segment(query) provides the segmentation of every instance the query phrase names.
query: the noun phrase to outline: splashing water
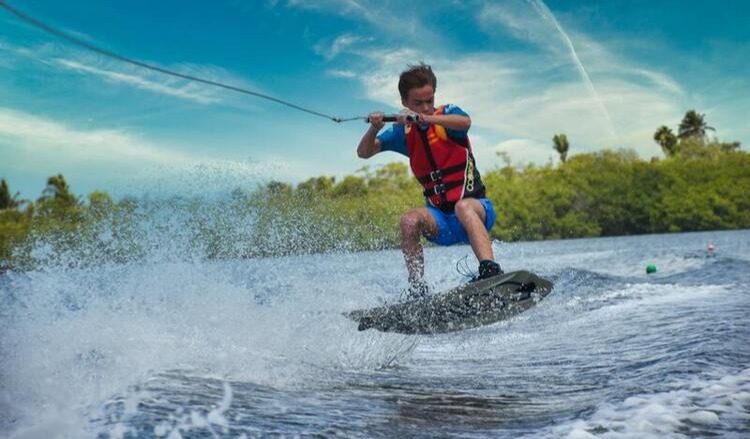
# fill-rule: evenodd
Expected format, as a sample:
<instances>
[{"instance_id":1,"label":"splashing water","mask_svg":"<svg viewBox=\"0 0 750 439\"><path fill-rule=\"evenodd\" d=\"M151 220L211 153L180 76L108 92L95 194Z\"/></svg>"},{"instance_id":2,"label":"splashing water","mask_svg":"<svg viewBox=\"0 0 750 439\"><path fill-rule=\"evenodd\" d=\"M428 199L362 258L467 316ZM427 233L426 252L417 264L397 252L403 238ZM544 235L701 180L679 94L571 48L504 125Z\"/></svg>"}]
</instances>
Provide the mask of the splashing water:
<instances>
[{"instance_id":1,"label":"splashing water","mask_svg":"<svg viewBox=\"0 0 750 439\"><path fill-rule=\"evenodd\" d=\"M559 33L567 47L569 52L586 87L589 93L595 101L606 121L610 136L614 139L617 139L617 134L608 111L601 97L595 88L585 68L580 60L573 44L571 40L551 11L542 0L527 0L539 14L543 19L551 23Z\"/></svg>"},{"instance_id":2,"label":"splashing water","mask_svg":"<svg viewBox=\"0 0 750 439\"><path fill-rule=\"evenodd\" d=\"M97 437L100 426L109 438L143 437L139 429L118 421L131 418L143 422L143 408L153 404L163 408L163 388L192 375L199 376L201 389L179 406L189 407L195 395L208 407L181 409L147 427L157 437L177 438L188 430L208 430L214 438L224 433L230 421L225 412L234 404L233 389L224 378L231 377L242 391L244 382L276 389L299 386L312 376L325 380L343 370L373 370L396 363L415 347L419 339L358 332L340 313L362 305L361 265L346 254L247 259L247 251L265 253L313 240L300 223L293 231L277 226L264 242L254 242L251 237L267 207L259 210L235 209L243 201L232 198L170 199L162 201L141 201L128 214L103 217L84 230L34 238L28 243L28 270L0 274L0 438L66 438ZM203 381L218 376L217 393ZM319 240L326 235L324 227L317 227L313 235ZM167 384L159 388L159 380L167 376ZM369 307L378 295L369 294ZM398 257L392 257L392 265L400 264ZM383 272L401 273L391 267ZM176 379L164 374L176 371ZM349 275L359 269L359 276Z\"/></svg>"},{"instance_id":3,"label":"splashing water","mask_svg":"<svg viewBox=\"0 0 750 439\"><path fill-rule=\"evenodd\" d=\"M555 281L555 293L540 306L511 321L474 330L423 338L361 331L341 313L396 299L406 277L399 251L315 254L268 258L243 259L241 249L228 251L223 259L206 259L188 226L198 223L241 241L241 231L253 221L218 205L219 218L239 221L234 225L215 220L211 213L172 203L145 211L128 235L116 229L95 241L81 241L76 251L60 252L53 243L33 253L40 259L35 270L0 275L0 438L110 438L411 437L453 436L482 438L639 437L748 437L747 410L750 405L750 353L744 343L750 335L748 291L750 250L747 231L506 244L495 249L508 271L528 267ZM427 249L427 278L440 291L458 283L459 274L444 270L471 250L465 246ZM134 258L120 258L112 241L144 242ZM661 270L655 275L643 274L643 265L657 259ZM694 252L708 241L719 249L710 256ZM276 243L290 239L282 233Z\"/></svg>"}]
</instances>

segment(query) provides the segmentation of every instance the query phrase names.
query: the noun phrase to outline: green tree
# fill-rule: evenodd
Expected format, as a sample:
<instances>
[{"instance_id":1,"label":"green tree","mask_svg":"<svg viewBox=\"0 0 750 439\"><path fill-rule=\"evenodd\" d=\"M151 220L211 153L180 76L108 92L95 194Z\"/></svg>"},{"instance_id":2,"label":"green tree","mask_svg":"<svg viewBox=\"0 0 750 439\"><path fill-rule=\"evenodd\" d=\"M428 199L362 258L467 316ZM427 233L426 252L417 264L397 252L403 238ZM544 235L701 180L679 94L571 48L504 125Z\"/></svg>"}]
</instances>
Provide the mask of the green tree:
<instances>
[{"instance_id":1,"label":"green tree","mask_svg":"<svg viewBox=\"0 0 750 439\"><path fill-rule=\"evenodd\" d=\"M326 194L331 191L334 185L335 181L335 177L327 176L320 176L318 177L313 177L309 179L298 184L297 189L298 191L321 195Z\"/></svg>"},{"instance_id":2,"label":"green tree","mask_svg":"<svg viewBox=\"0 0 750 439\"><path fill-rule=\"evenodd\" d=\"M334 196L346 196L361 197L367 194L368 189L364 178L352 175L348 175L339 183L334 187Z\"/></svg>"},{"instance_id":3,"label":"green tree","mask_svg":"<svg viewBox=\"0 0 750 439\"><path fill-rule=\"evenodd\" d=\"M7 209L15 209L22 203L17 199L19 194L18 191L15 195L11 196L10 190L6 180L2 179L0 182L0 210Z\"/></svg>"},{"instance_id":4,"label":"green tree","mask_svg":"<svg viewBox=\"0 0 750 439\"><path fill-rule=\"evenodd\" d=\"M274 195L288 195L292 193L293 189L290 184L276 181L272 181L266 185L266 189L269 194Z\"/></svg>"},{"instance_id":5,"label":"green tree","mask_svg":"<svg viewBox=\"0 0 750 439\"><path fill-rule=\"evenodd\" d=\"M402 162L392 162L378 168L373 175L366 176L368 189L375 194L407 192L411 192L418 189L421 194L421 187L417 181L411 175L408 165Z\"/></svg>"},{"instance_id":6,"label":"green tree","mask_svg":"<svg viewBox=\"0 0 750 439\"><path fill-rule=\"evenodd\" d=\"M88 194L89 204L89 211L96 216L100 217L108 213L113 211L114 203L111 197L107 192L101 191L95 191Z\"/></svg>"},{"instance_id":7,"label":"green tree","mask_svg":"<svg viewBox=\"0 0 750 439\"><path fill-rule=\"evenodd\" d=\"M731 152L739 150L741 143L737 141L733 141L735 142L715 142L713 143L717 144L720 149L725 152Z\"/></svg>"},{"instance_id":8,"label":"green tree","mask_svg":"<svg viewBox=\"0 0 750 439\"><path fill-rule=\"evenodd\" d=\"M61 204L67 206L74 206L78 204L78 200L76 196L73 195L65 179L62 174L57 174L59 175L49 177L47 181L47 185L42 194L42 196L39 201L42 201L52 199L57 200Z\"/></svg>"},{"instance_id":9,"label":"green tree","mask_svg":"<svg viewBox=\"0 0 750 439\"><path fill-rule=\"evenodd\" d=\"M670 157L675 155L677 151L677 138L674 134L671 129L666 126L662 125L656 131L654 135L654 139L660 146L665 156Z\"/></svg>"},{"instance_id":10,"label":"green tree","mask_svg":"<svg viewBox=\"0 0 750 439\"><path fill-rule=\"evenodd\" d=\"M192 248L205 258L229 258L391 248L399 246L399 216L412 207L424 205L422 189L402 161L373 169L365 168L337 183L332 177L313 177L294 189L287 183L271 182L245 194L237 188L230 198L188 200L177 196L163 203L129 198L115 203L106 192L92 192L85 203L73 196L61 175L50 177L42 198L25 209L0 209L0 269L26 269L38 263L33 253L35 239L42 239L56 252L66 252L69 260L83 263L142 260L154 243L139 224L164 207L179 210L188 227L178 227L180 234L187 233ZM514 167L508 161L505 166L483 173L483 181L498 213L490 236L506 240L552 239L630 234L750 228L750 154L739 149L739 143L693 138L679 139L672 159L643 161L633 151L623 150L574 154L562 165ZM0 197L6 204L13 198L6 182L0 181ZM171 225L157 233L172 233Z\"/></svg>"},{"instance_id":11,"label":"green tree","mask_svg":"<svg viewBox=\"0 0 750 439\"><path fill-rule=\"evenodd\" d=\"M553 141L554 149L558 152L560 156L561 162L565 163L566 161L569 148L569 144L567 138L565 134L558 134L553 137Z\"/></svg>"},{"instance_id":12,"label":"green tree","mask_svg":"<svg viewBox=\"0 0 750 439\"><path fill-rule=\"evenodd\" d=\"M705 114L700 114L693 110L689 110L683 118L679 126L678 137L680 139L689 139L689 138L701 140L705 140L706 136L706 130L716 131L714 127L708 126L705 120Z\"/></svg>"}]
</instances>

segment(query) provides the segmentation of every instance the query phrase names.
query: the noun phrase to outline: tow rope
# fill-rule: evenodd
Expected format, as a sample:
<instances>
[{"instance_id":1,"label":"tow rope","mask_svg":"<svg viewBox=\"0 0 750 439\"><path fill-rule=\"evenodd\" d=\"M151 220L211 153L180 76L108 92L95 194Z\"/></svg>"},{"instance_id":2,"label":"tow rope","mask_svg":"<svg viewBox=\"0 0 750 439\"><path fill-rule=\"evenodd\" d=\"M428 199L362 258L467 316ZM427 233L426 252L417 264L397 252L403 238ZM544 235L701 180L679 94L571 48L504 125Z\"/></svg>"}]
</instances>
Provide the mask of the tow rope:
<instances>
[{"instance_id":1,"label":"tow rope","mask_svg":"<svg viewBox=\"0 0 750 439\"><path fill-rule=\"evenodd\" d=\"M0 6L29 24L50 34L54 35L71 43L107 57L111 58L143 68L187 80L222 88L268 100L306 113L325 118L337 123L367 119L363 116L344 118L328 115L272 96L242 88L174 71L136 60L97 46L52 27L22 12L7 4L5 0L0 0Z\"/></svg>"}]
</instances>

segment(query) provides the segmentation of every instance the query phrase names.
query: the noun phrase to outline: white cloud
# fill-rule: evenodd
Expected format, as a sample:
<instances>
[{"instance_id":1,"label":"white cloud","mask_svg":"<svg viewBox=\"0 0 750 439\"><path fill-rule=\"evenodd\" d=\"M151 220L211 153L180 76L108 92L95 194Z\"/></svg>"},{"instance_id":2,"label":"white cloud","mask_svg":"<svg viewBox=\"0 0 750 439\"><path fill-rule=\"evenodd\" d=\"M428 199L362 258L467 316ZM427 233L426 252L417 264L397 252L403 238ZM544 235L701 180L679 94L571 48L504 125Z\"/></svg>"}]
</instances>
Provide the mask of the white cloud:
<instances>
[{"instance_id":1,"label":"white cloud","mask_svg":"<svg viewBox=\"0 0 750 439\"><path fill-rule=\"evenodd\" d=\"M335 77L343 78L352 79L357 77L357 73L353 71L349 70L330 69L327 72L328 75Z\"/></svg>"},{"instance_id":2,"label":"white cloud","mask_svg":"<svg viewBox=\"0 0 750 439\"><path fill-rule=\"evenodd\" d=\"M650 88L620 81L610 80L599 84L598 89L604 104L608 109L617 133L617 139L612 139L607 126L608 122L584 87L576 83L557 84L533 95L517 96L505 102L499 102L492 106L485 106L475 113L477 123L508 135L541 141L550 140L555 133L566 133L573 144L584 151L611 147L628 146L650 157L653 149L651 135L658 124L671 120L681 110L668 96L660 95ZM474 100L468 99L469 105Z\"/></svg>"},{"instance_id":3,"label":"white cloud","mask_svg":"<svg viewBox=\"0 0 750 439\"><path fill-rule=\"evenodd\" d=\"M280 167L277 162L252 162L200 156L165 147L124 131L107 129L83 129L11 109L0 107L0 144L3 160L1 171L14 171L29 175L39 174L43 176L57 172L70 173L96 179L99 185L127 179L131 185L147 185L160 179L191 182L199 192L201 185L219 190L234 187L244 182L256 181L266 175L274 175Z\"/></svg>"},{"instance_id":4,"label":"white cloud","mask_svg":"<svg viewBox=\"0 0 750 439\"><path fill-rule=\"evenodd\" d=\"M127 162L137 162L153 164L173 164L180 165L190 162L190 158L183 154L154 147L122 131L102 129L94 130L79 130L51 120L6 108L0 108L0 139L5 139L7 144L13 143L19 149L50 162L69 162L94 161L118 163Z\"/></svg>"},{"instance_id":5,"label":"white cloud","mask_svg":"<svg viewBox=\"0 0 750 439\"><path fill-rule=\"evenodd\" d=\"M557 156L552 147L551 141L548 143L542 143L537 141L526 139L513 139L501 142L492 148L493 152L498 153L507 153L513 160L513 165L524 165L532 163L537 164L547 163Z\"/></svg>"},{"instance_id":6,"label":"white cloud","mask_svg":"<svg viewBox=\"0 0 750 439\"><path fill-rule=\"evenodd\" d=\"M314 48L315 52L330 61L331 59L335 58L338 54L359 43L372 41L372 38L365 38L349 34L343 34L334 39L334 41L330 43L320 42Z\"/></svg>"},{"instance_id":7,"label":"white cloud","mask_svg":"<svg viewBox=\"0 0 750 439\"><path fill-rule=\"evenodd\" d=\"M556 43L547 41L557 33L526 3L526 13L505 16L501 13L509 6L505 4L487 6L497 17L491 17L489 13L479 14L477 20L484 23L488 33L491 28L490 23L502 16L504 25L511 26L513 31L544 49L519 52L499 52L452 54L441 50L428 51L407 47L385 50L356 52L371 61L367 71L358 72L368 98L384 104L397 107L401 105L396 86L399 74L408 63L418 59L429 60L438 77L437 100L441 103L456 103L470 113L475 127L482 130L488 144L497 144L510 139L519 144L524 141L525 149L506 148L514 161L546 163L551 155L551 139L554 134L566 133L571 143L571 154L615 147L630 147L646 157L660 153L652 138L653 132L658 125L678 119L684 110L685 94L680 84L665 73L654 71L622 57L607 47L605 42L597 41L578 33L571 34L586 69L591 72L596 94L584 84L567 48L554 49Z\"/></svg>"},{"instance_id":8,"label":"white cloud","mask_svg":"<svg viewBox=\"0 0 750 439\"><path fill-rule=\"evenodd\" d=\"M374 101L384 103L390 106L401 107L401 101L397 89L399 73L404 70L407 64L413 63L420 59L425 59L426 52L411 48L400 48L391 50L363 50L356 53L370 60L367 71L363 71L358 75L365 87L365 95Z\"/></svg>"},{"instance_id":9,"label":"white cloud","mask_svg":"<svg viewBox=\"0 0 750 439\"><path fill-rule=\"evenodd\" d=\"M532 43L550 51L562 53L566 50L550 23L540 18L539 13L534 9L529 1L519 0L509 0L502 2L488 2L481 5L476 16L477 22L481 29L488 35L508 35L518 40Z\"/></svg>"},{"instance_id":10,"label":"white cloud","mask_svg":"<svg viewBox=\"0 0 750 439\"><path fill-rule=\"evenodd\" d=\"M0 52L5 52L0 65L7 63L14 65L30 60L58 71L62 68L69 71L97 76L115 84L124 85L201 104L225 103L229 101L246 102L237 100L239 95L228 93L218 87L181 78L141 67L70 46L56 43L47 43L32 47L22 47L0 41ZM251 90L260 93L268 93L243 78L220 67L185 63L168 66L162 66L152 62L137 60L157 67L206 80ZM96 87L102 87L100 81Z\"/></svg>"},{"instance_id":11,"label":"white cloud","mask_svg":"<svg viewBox=\"0 0 750 439\"><path fill-rule=\"evenodd\" d=\"M651 71L644 69L636 68L632 70L634 74L640 75L650 80L657 87L665 91L673 93L676 95L684 95L685 93L679 83L667 75L659 72Z\"/></svg>"},{"instance_id":12,"label":"white cloud","mask_svg":"<svg viewBox=\"0 0 750 439\"><path fill-rule=\"evenodd\" d=\"M432 44L438 44L442 39L441 34L432 31L430 27L426 26L417 18L415 10L419 6L407 5L401 1L394 2L383 0L289 0L286 6L334 14L368 24L385 36L410 37L416 37L421 40L428 41Z\"/></svg>"},{"instance_id":13,"label":"white cloud","mask_svg":"<svg viewBox=\"0 0 750 439\"><path fill-rule=\"evenodd\" d=\"M499 142L495 140L496 136L492 136L488 137L483 134L475 132L470 136L471 140L473 154L477 161L477 165L481 172L485 173L491 170L495 167L501 167L505 165L506 158L503 156L507 155L513 166L523 166L529 164L541 164L548 163L555 155L550 143L550 145L534 140L519 138L515 138Z\"/></svg>"},{"instance_id":14,"label":"white cloud","mask_svg":"<svg viewBox=\"0 0 750 439\"><path fill-rule=\"evenodd\" d=\"M349 17L354 17L374 24L378 21L376 9L372 7L366 2L354 0L289 0L287 5L291 7L334 13L338 15Z\"/></svg>"},{"instance_id":15,"label":"white cloud","mask_svg":"<svg viewBox=\"0 0 750 439\"><path fill-rule=\"evenodd\" d=\"M677 122L692 99L674 77L649 65L643 65L623 55L626 49L644 41L634 43L613 37L595 39L577 29L568 15L561 24L551 11L535 0L510 0L502 2L483 2L473 9L478 29L501 42L509 36L528 45L520 51L465 52L455 53L442 44L422 45L423 37L385 49L348 38L327 52L337 56L352 55L366 60L358 63L367 67L349 68L338 76L361 80L367 98L393 109L401 106L397 90L398 75L409 64L423 59L434 67L438 78L437 98L440 103L456 103L470 113L474 122L473 139L481 132L485 140L477 150L477 155L498 162L495 146L499 145L511 155L514 162L543 164L556 155L550 146L553 134L564 133L570 138L572 154L610 148L628 147L647 158L660 153L652 138L656 126ZM330 1L321 3L295 2L319 9L368 20L360 14L379 10L367 2ZM433 35L435 30L411 17L415 27ZM592 86L586 85L583 75L591 78ZM389 34L390 29L378 29L381 35Z\"/></svg>"},{"instance_id":16,"label":"white cloud","mask_svg":"<svg viewBox=\"0 0 750 439\"><path fill-rule=\"evenodd\" d=\"M340 76L361 79L367 97L390 107L401 107L397 90L398 74L410 63L423 59L432 64L438 76L438 102L459 104L472 115L475 126L495 133L500 138L524 139L536 145L547 144L555 133L566 132L577 151L587 151L610 147L629 146L648 156L658 150L650 138L656 125L674 119L680 112L679 103L684 93L679 83L664 73L653 71L623 59L603 44L584 35L557 27L550 11L536 8L533 1L517 0L500 3L489 2L479 7L475 17L480 28L490 35L509 35L537 47L519 52L496 52L452 54L442 46L405 46L389 49L365 47L349 35L327 53L355 55L366 59L367 69L355 70L350 69ZM369 8L367 3L325 2L314 7L330 9L335 4L345 16ZM586 70L595 73L593 88L580 79L582 72L573 58L569 42L576 47L576 55L583 60ZM536 154L545 163L549 154ZM571 39L564 38L562 32Z\"/></svg>"},{"instance_id":17,"label":"white cloud","mask_svg":"<svg viewBox=\"0 0 750 439\"><path fill-rule=\"evenodd\" d=\"M93 74L102 77L112 82L121 83L150 91L196 102L204 104L218 103L219 99L211 93L206 93L205 87L199 87L192 83L187 83L178 87L172 86L165 84L163 79L160 83L137 75L101 69L85 65L75 61L62 59L57 59L56 62L60 65L68 69Z\"/></svg>"}]
</instances>

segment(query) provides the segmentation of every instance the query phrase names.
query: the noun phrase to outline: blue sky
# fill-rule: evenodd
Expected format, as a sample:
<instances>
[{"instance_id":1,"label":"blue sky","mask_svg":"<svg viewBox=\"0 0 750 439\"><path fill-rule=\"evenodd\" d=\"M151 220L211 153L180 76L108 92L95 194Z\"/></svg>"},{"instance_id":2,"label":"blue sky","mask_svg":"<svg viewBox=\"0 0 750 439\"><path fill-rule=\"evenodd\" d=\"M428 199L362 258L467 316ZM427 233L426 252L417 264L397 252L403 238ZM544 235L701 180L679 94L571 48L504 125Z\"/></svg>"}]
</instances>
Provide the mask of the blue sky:
<instances>
[{"instance_id":1,"label":"blue sky","mask_svg":"<svg viewBox=\"0 0 750 439\"><path fill-rule=\"evenodd\" d=\"M688 108L704 113L720 139L741 141L745 150L750 142L750 22L750 2L732 1L478 1L293 0L189 2L172 0L113 2L90 1L12 0L11 5L47 23L98 46L161 67L265 93L328 114L342 117L363 115L375 110L398 111L397 77L407 64L425 60L438 74L437 102L458 104L473 117L471 135L480 171L502 165L498 152L506 152L514 163L546 163L557 158L550 141L555 133L566 133L573 153L620 147L632 148L645 158L662 155L651 137L660 124L675 128ZM356 158L355 148L366 126L358 121L339 124L248 96L155 73L92 53L33 28L0 8L0 175L26 198L37 198L48 176L62 172L78 195L101 188L117 195L176 191L229 190L272 180L298 182L314 175L348 175L365 165L373 167L403 159L389 152L366 161ZM588 86L573 53L592 82Z\"/></svg>"}]
</instances>

